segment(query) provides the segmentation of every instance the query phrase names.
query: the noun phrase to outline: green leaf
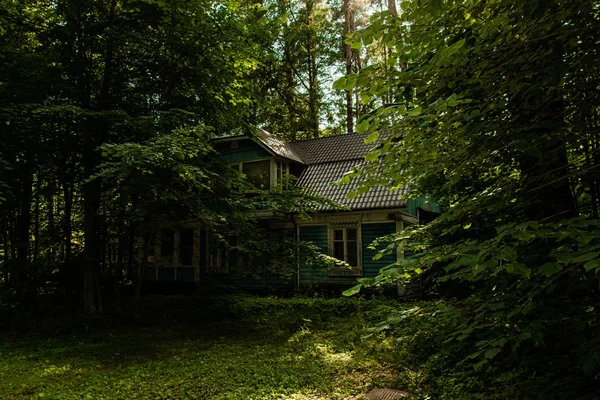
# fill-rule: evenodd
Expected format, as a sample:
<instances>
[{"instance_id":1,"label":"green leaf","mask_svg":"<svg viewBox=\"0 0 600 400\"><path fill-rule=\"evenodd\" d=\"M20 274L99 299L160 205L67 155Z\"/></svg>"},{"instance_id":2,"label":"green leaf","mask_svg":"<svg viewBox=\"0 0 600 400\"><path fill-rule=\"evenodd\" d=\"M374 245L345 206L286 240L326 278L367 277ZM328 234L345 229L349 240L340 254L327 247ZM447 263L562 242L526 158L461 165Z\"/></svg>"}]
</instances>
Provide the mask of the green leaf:
<instances>
[{"instance_id":1,"label":"green leaf","mask_svg":"<svg viewBox=\"0 0 600 400\"><path fill-rule=\"evenodd\" d=\"M584 269L587 271L589 271L593 269L597 269L600 265L600 259L596 258L589 261L584 264Z\"/></svg>"},{"instance_id":2,"label":"green leaf","mask_svg":"<svg viewBox=\"0 0 600 400\"><path fill-rule=\"evenodd\" d=\"M356 131L357 133L361 133L366 132L369 128L370 124L368 119L364 119L364 120L358 123L356 127ZM366 138L365 141L366 143Z\"/></svg>"},{"instance_id":3,"label":"green leaf","mask_svg":"<svg viewBox=\"0 0 600 400\"><path fill-rule=\"evenodd\" d=\"M591 252L584 254L574 258L571 262L578 263L591 260L597 257L598 257L599 254L596 252Z\"/></svg>"},{"instance_id":4,"label":"green leaf","mask_svg":"<svg viewBox=\"0 0 600 400\"><path fill-rule=\"evenodd\" d=\"M487 359L491 359L501 352L501 348L496 347L488 350L485 352L484 357Z\"/></svg>"},{"instance_id":5,"label":"green leaf","mask_svg":"<svg viewBox=\"0 0 600 400\"><path fill-rule=\"evenodd\" d=\"M555 262L549 262L545 264L540 268L540 272L548 277L557 273L563 270L563 267L559 264Z\"/></svg>"},{"instance_id":6,"label":"green leaf","mask_svg":"<svg viewBox=\"0 0 600 400\"><path fill-rule=\"evenodd\" d=\"M349 192L346 196L345 195L346 199L351 200L356 198L358 194L356 191L353 191Z\"/></svg>"},{"instance_id":7,"label":"green leaf","mask_svg":"<svg viewBox=\"0 0 600 400\"><path fill-rule=\"evenodd\" d=\"M503 259L509 261L514 261L517 259L518 255L516 251L513 247L509 246L505 246L502 248L496 253L495 258L499 259Z\"/></svg>"},{"instance_id":8,"label":"green leaf","mask_svg":"<svg viewBox=\"0 0 600 400\"><path fill-rule=\"evenodd\" d=\"M364 157L366 161L371 162L377 160L380 154L378 150L373 150Z\"/></svg>"},{"instance_id":9,"label":"green leaf","mask_svg":"<svg viewBox=\"0 0 600 400\"><path fill-rule=\"evenodd\" d=\"M362 284L358 284L342 292L342 295L345 296L352 296L360 292L360 291L363 286Z\"/></svg>"},{"instance_id":10,"label":"green leaf","mask_svg":"<svg viewBox=\"0 0 600 400\"><path fill-rule=\"evenodd\" d=\"M379 131L374 131L376 132L371 133L368 137L364 139L364 143L367 144L372 143L378 140L379 139L380 133Z\"/></svg>"},{"instance_id":11,"label":"green leaf","mask_svg":"<svg viewBox=\"0 0 600 400\"><path fill-rule=\"evenodd\" d=\"M351 74L346 77L346 80L344 84L343 89L348 91L353 89L356 86L358 74Z\"/></svg>"},{"instance_id":12,"label":"green leaf","mask_svg":"<svg viewBox=\"0 0 600 400\"><path fill-rule=\"evenodd\" d=\"M407 112L407 115L412 116L419 116L421 114L422 110L421 106L417 106L417 107Z\"/></svg>"},{"instance_id":13,"label":"green leaf","mask_svg":"<svg viewBox=\"0 0 600 400\"><path fill-rule=\"evenodd\" d=\"M523 264L521 263L516 262L509 264L507 264L503 267L505 268L507 272L514 274L525 276L525 277L530 278L531 273L531 269L527 267Z\"/></svg>"},{"instance_id":14,"label":"green leaf","mask_svg":"<svg viewBox=\"0 0 600 400\"><path fill-rule=\"evenodd\" d=\"M449 47L446 52L445 56L450 56L454 54L465 45L465 39L463 39L458 41Z\"/></svg>"},{"instance_id":15,"label":"green leaf","mask_svg":"<svg viewBox=\"0 0 600 400\"><path fill-rule=\"evenodd\" d=\"M343 90L346 84L346 76L343 76L333 82L332 88L335 90Z\"/></svg>"}]
</instances>

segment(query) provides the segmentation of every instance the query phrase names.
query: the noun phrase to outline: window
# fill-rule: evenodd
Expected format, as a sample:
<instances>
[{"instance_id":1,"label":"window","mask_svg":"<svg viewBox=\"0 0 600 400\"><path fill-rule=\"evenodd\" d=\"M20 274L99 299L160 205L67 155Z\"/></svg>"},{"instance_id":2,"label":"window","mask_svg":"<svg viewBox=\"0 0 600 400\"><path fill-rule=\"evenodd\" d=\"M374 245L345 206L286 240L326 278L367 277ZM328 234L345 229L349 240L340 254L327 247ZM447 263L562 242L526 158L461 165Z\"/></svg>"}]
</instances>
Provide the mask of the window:
<instances>
[{"instance_id":1,"label":"window","mask_svg":"<svg viewBox=\"0 0 600 400\"><path fill-rule=\"evenodd\" d=\"M183 229L180 231L179 248L179 264L183 266L188 266L192 265L193 247L193 229Z\"/></svg>"},{"instance_id":2,"label":"window","mask_svg":"<svg viewBox=\"0 0 600 400\"><path fill-rule=\"evenodd\" d=\"M330 255L339 260L345 261L348 265L335 266L330 268L329 275L348 275L353 276L362 274L362 268L359 236L360 236L359 230L357 226L349 226L347 227L334 227L330 229Z\"/></svg>"},{"instance_id":3,"label":"window","mask_svg":"<svg viewBox=\"0 0 600 400\"><path fill-rule=\"evenodd\" d=\"M242 171L248 178L250 182L254 184L257 188L262 189L270 189L270 176L271 160L261 160L263 161L245 162L242 165Z\"/></svg>"},{"instance_id":4,"label":"window","mask_svg":"<svg viewBox=\"0 0 600 400\"><path fill-rule=\"evenodd\" d=\"M211 268L212 272L217 273L229 274L229 252L225 245L222 243L214 246L213 249Z\"/></svg>"},{"instance_id":5,"label":"window","mask_svg":"<svg viewBox=\"0 0 600 400\"><path fill-rule=\"evenodd\" d=\"M226 243L227 239L221 236L214 235L207 243L209 254L208 266L207 271L211 273L228 274L230 273L230 267L235 266L235 262L236 252L235 248L236 244L236 237L230 237Z\"/></svg>"},{"instance_id":6,"label":"window","mask_svg":"<svg viewBox=\"0 0 600 400\"><path fill-rule=\"evenodd\" d=\"M268 160L253 161L234 163L228 164L234 169L238 170L246 175L249 181L255 186L260 189L267 190L271 188L271 159L266 159Z\"/></svg>"},{"instance_id":7,"label":"window","mask_svg":"<svg viewBox=\"0 0 600 400\"><path fill-rule=\"evenodd\" d=\"M173 264L174 260L174 249L175 235L175 231L170 229L163 229L160 233L160 241L161 245L160 248L160 253L161 261L166 264Z\"/></svg>"},{"instance_id":8,"label":"window","mask_svg":"<svg viewBox=\"0 0 600 400\"><path fill-rule=\"evenodd\" d=\"M195 277L195 273L192 266L194 247L194 229L189 228L185 229L161 229L159 235L154 254L156 257L149 257L150 262L155 261L155 265L146 272L146 279L160 281L194 281Z\"/></svg>"}]
</instances>

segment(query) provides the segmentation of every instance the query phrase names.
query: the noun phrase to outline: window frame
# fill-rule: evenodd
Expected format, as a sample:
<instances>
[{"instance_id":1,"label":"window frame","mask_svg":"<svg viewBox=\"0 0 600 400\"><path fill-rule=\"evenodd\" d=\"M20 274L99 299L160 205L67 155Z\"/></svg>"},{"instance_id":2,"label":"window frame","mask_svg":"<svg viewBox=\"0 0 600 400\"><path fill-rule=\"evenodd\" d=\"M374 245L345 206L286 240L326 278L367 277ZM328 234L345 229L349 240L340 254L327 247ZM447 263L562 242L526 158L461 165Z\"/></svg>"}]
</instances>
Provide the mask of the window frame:
<instances>
[{"instance_id":1,"label":"window frame","mask_svg":"<svg viewBox=\"0 0 600 400\"><path fill-rule=\"evenodd\" d=\"M328 255L335 258L335 249L334 244L340 240L335 240L335 230L343 230L344 256L344 262L348 257L347 249L348 249L347 229L356 229L357 262L357 266L346 267L332 266L328 268L328 276L363 276L362 247L362 235L360 223L354 222L347 223L336 223L328 225Z\"/></svg>"},{"instance_id":2,"label":"window frame","mask_svg":"<svg viewBox=\"0 0 600 400\"><path fill-rule=\"evenodd\" d=\"M237 169L240 173L244 173L243 170L243 164L264 161L270 161L269 172L269 188L263 189L257 188L260 190L272 190L277 184L277 166L275 158L271 157L262 157L264 158L248 159L248 160L232 162L228 164L231 168Z\"/></svg>"},{"instance_id":3,"label":"window frame","mask_svg":"<svg viewBox=\"0 0 600 400\"><path fill-rule=\"evenodd\" d=\"M155 241L155 246L154 257L149 256L149 260L153 265L155 277L154 276L155 281L159 282L159 269L173 269L174 273L173 278L173 282L185 282L178 279L178 269L194 269L194 282L197 279L195 265L197 255L195 253L196 246L195 244L197 227L171 227L167 226L160 229ZM192 253L190 265L184 265L180 263L180 235L182 230L191 230L192 238ZM173 231L173 250L172 261L165 260L165 259L162 255L162 230Z\"/></svg>"}]
</instances>

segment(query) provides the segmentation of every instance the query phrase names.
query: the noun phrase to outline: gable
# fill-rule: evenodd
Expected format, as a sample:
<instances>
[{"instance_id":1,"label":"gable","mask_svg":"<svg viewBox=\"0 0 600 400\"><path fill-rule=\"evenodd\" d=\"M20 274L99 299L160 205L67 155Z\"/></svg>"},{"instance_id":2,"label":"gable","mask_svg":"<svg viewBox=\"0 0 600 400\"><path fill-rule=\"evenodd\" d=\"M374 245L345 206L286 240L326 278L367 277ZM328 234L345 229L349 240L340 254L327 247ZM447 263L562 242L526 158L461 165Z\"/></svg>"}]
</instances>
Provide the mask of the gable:
<instances>
[{"instance_id":1,"label":"gable","mask_svg":"<svg viewBox=\"0 0 600 400\"><path fill-rule=\"evenodd\" d=\"M214 149L219 153L219 158L226 163L232 163L244 161L269 157L272 157L273 155L257 143L252 140L246 138L240 137L239 140L232 140L233 138L226 141L216 142L213 145Z\"/></svg>"}]
</instances>

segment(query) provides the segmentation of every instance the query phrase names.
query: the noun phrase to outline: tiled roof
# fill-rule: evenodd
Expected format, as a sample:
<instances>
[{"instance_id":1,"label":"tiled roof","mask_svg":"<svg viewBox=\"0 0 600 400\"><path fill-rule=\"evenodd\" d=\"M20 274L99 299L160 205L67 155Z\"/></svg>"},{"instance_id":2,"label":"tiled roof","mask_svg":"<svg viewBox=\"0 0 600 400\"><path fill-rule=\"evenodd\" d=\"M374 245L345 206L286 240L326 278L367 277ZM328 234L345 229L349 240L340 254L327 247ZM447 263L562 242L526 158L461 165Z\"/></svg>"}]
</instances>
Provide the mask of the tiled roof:
<instances>
[{"instance_id":1,"label":"tiled roof","mask_svg":"<svg viewBox=\"0 0 600 400\"><path fill-rule=\"evenodd\" d=\"M278 155L283 157L300 163L304 163L303 159L298 155L294 147L289 143L276 136L271 134L263 129L255 128L255 133L258 139L273 152Z\"/></svg>"},{"instance_id":2,"label":"tiled roof","mask_svg":"<svg viewBox=\"0 0 600 400\"><path fill-rule=\"evenodd\" d=\"M391 191L386 187L378 185L371 188L368 192L361 194L350 200L346 199L346 195L355 187L352 183L339 186L333 184L333 182L342 178L345 173L349 171L355 166L365 164L365 160L348 160L334 162L309 165L302 174L296 185L309 188L317 194L331 199L354 210L386 208L394 208L406 206L406 202L398 198L405 193L405 189L398 191ZM328 207L322 206L319 211L327 211Z\"/></svg>"},{"instance_id":3,"label":"tiled roof","mask_svg":"<svg viewBox=\"0 0 600 400\"><path fill-rule=\"evenodd\" d=\"M305 140L289 143L257 127L254 132L257 138L276 155L307 165L297 183L298 186L307 187L317 194L331 199L354 210L406 207L406 202L399 199L406 189L392 192L383 186L374 186L367 193L359 194L356 198L349 200L345 196L355 187L352 183L339 186L332 184L354 167L365 163L364 157L377 143L364 144L364 139L368 136L364 134L349 134ZM320 211L326 211L330 209L326 206L322 206Z\"/></svg>"},{"instance_id":4,"label":"tiled roof","mask_svg":"<svg viewBox=\"0 0 600 400\"><path fill-rule=\"evenodd\" d=\"M345 135L331 136L294 142L290 144L302 158L306 164L310 164L341 161L362 159L374 146L374 144L365 144L364 139L368 136L364 134L343 134Z\"/></svg>"}]
</instances>

